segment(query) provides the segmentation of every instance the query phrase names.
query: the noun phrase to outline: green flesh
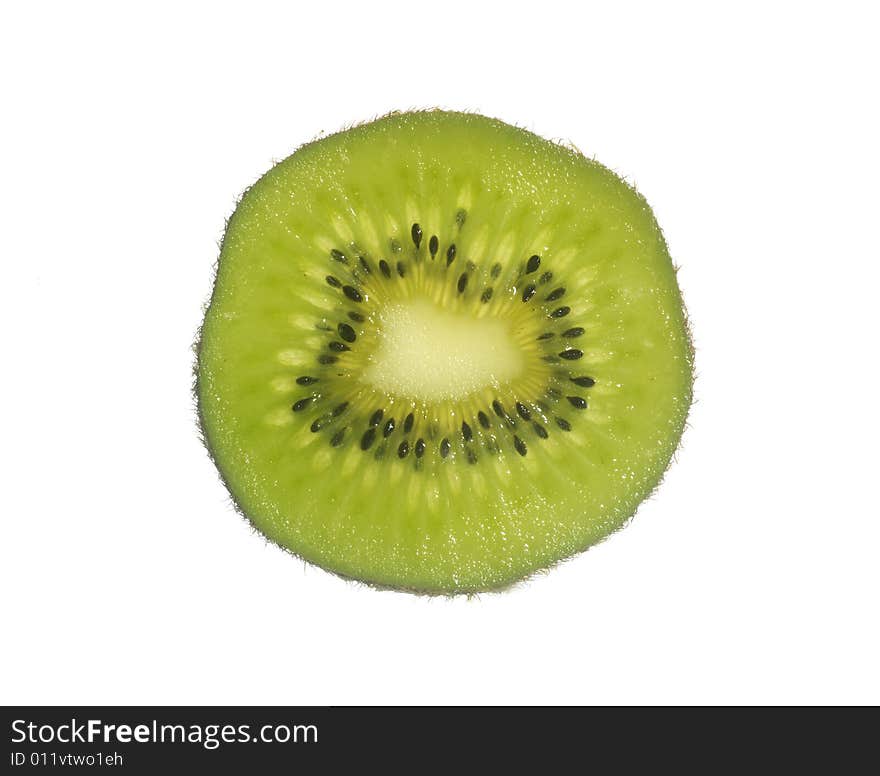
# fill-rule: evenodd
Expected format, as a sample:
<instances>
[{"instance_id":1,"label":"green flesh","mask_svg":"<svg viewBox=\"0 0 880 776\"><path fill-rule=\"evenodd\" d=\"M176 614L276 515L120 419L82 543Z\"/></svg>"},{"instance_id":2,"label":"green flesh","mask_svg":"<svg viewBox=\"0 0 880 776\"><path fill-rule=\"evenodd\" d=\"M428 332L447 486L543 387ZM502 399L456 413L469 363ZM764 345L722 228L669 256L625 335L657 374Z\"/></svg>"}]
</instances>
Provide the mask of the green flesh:
<instances>
[{"instance_id":1,"label":"green flesh","mask_svg":"<svg viewBox=\"0 0 880 776\"><path fill-rule=\"evenodd\" d=\"M499 588L598 542L625 522L660 480L679 441L691 399L692 358L680 294L661 232L644 200L610 171L574 152L497 121L473 115L434 111L394 115L312 143L275 167L247 192L229 223L200 343L197 394L206 442L236 503L259 530L283 547L331 571L379 585L429 592L468 592Z\"/></svg>"}]
</instances>

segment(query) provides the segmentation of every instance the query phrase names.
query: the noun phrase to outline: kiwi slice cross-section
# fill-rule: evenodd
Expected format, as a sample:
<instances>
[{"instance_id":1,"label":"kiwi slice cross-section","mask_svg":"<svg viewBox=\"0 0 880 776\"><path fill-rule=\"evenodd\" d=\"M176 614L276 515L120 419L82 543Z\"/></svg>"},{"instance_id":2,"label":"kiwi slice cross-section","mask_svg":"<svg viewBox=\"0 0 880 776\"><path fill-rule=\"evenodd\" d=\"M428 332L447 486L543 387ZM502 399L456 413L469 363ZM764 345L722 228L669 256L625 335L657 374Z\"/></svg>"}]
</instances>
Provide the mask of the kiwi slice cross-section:
<instances>
[{"instance_id":1,"label":"kiwi slice cross-section","mask_svg":"<svg viewBox=\"0 0 880 776\"><path fill-rule=\"evenodd\" d=\"M429 111L394 114L303 146L249 188L229 221L198 348L197 397L205 441L235 502L255 527L278 545L332 572L379 586L436 593L474 592L500 588L585 549L624 524L660 480L678 444L691 400L692 354L682 301L664 239L644 199L612 172L575 151L501 122L470 114Z\"/></svg>"}]
</instances>

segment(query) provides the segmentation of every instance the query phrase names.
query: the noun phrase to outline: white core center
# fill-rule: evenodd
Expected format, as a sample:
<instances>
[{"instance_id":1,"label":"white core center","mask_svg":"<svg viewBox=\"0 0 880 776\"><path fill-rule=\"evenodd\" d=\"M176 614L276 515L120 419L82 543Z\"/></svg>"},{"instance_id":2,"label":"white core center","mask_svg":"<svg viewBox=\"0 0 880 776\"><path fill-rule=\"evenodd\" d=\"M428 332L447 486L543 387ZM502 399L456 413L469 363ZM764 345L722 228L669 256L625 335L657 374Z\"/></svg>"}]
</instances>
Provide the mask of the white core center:
<instances>
[{"instance_id":1,"label":"white core center","mask_svg":"<svg viewBox=\"0 0 880 776\"><path fill-rule=\"evenodd\" d=\"M379 345L363 374L364 380L382 392L429 401L459 399L489 386L497 386L516 377L523 369L523 354L512 339L508 324L501 319L475 317L467 313L443 311L427 299L384 307L379 320Z\"/></svg>"}]
</instances>

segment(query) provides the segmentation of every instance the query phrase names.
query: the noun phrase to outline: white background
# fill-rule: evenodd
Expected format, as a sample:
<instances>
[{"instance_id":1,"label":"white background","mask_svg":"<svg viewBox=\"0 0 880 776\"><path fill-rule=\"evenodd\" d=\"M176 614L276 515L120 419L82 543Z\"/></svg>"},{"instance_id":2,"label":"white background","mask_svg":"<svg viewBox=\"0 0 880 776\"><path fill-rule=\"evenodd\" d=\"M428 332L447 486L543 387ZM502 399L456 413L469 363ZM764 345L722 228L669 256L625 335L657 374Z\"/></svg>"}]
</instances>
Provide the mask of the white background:
<instances>
[{"instance_id":1,"label":"white background","mask_svg":"<svg viewBox=\"0 0 880 776\"><path fill-rule=\"evenodd\" d=\"M735 4L726 12L702 5L444 2L438 3L168 4L30 3L4 6L0 20L0 280L2 513L0 703L382 704L393 703L880 703L878 459L878 283L880 279L877 22L869 4ZM191 396L191 345L210 286L218 239L239 193L273 163L313 137L394 109L416 106L475 110L575 144L635 183L652 204L675 259L694 327L698 380L690 427L667 481L630 526L596 549L507 593L449 600L378 591L339 580L264 543L233 510L197 437Z\"/></svg>"}]
</instances>

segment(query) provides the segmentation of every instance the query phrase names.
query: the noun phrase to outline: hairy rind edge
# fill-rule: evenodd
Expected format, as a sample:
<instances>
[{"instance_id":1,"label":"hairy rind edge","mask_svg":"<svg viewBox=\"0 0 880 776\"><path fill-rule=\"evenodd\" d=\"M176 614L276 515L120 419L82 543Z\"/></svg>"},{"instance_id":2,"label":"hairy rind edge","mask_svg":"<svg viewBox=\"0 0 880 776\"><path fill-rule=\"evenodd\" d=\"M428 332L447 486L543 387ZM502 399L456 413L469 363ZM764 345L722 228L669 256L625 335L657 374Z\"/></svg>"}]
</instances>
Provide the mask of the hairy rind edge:
<instances>
[{"instance_id":1,"label":"hairy rind edge","mask_svg":"<svg viewBox=\"0 0 880 776\"><path fill-rule=\"evenodd\" d=\"M522 576L497 585L478 588L425 588L385 584L345 574L312 561L266 535L256 524L236 500L231 487L209 443L200 399L199 380L203 327L216 292L221 256L231 220L243 200L254 186L278 164L306 147L352 129L394 116L417 113L452 112L490 118L474 110L454 111L438 108L413 108L406 110L393 110L366 120L349 124L330 134L319 133L311 140L299 146L280 160L273 160L273 164L242 192L236 200L231 213L225 220L218 256L213 265L210 297L203 305L201 322L197 329L192 347L194 356L191 392L196 419L197 434L208 455L229 498L231 506L249 525L253 533L272 545L303 562L306 567L313 567L340 579L379 591L390 592L401 592L429 598L454 598L462 596L472 599L484 593L493 594L505 593L524 586L536 578L602 544L633 521L644 503L654 496L683 446L684 435L690 427L689 418L694 402L694 388L697 378L695 368L695 352L692 324L680 287L676 279L681 305L691 378L688 400L678 441L656 483L639 502L632 514L602 538L559 558L551 564L536 569ZM667 255L671 257L662 229L646 199L627 178L593 158L588 157L572 142L540 137L531 130L514 123L492 118L536 136L611 172L627 186L650 212ZM677 278L680 267L673 262L674 272Z\"/></svg>"}]
</instances>

